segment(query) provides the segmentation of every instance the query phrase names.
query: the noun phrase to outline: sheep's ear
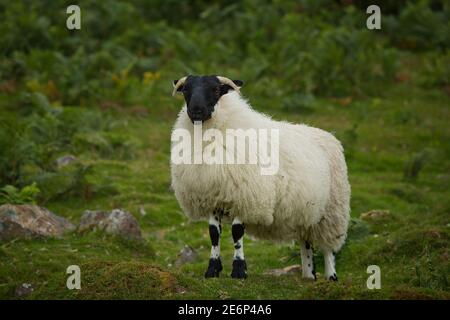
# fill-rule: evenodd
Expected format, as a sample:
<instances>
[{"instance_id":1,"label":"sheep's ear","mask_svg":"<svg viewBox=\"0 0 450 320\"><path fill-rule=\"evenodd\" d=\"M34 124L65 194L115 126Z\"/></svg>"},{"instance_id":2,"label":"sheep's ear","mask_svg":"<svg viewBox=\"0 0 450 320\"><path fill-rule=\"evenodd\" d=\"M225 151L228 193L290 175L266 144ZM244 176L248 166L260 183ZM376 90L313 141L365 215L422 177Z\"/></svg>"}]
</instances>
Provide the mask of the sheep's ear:
<instances>
[{"instance_id":1,"label":"sheep's ear","mask_svg":"<svg viewBox=\"0 0 450 320\"><path fill-rule=\"evenodd\" d=\"M232 90L234 89L230 86L226 84L222 84L220 87L221 95L227 94L230 90Z\"/></svg>"},{"instance_id":2,"label":"sheep's ear","mask_svg":"<svg viewBox=\"0 0 450 320\"><path fill-rule=\"evenodd\" d=\"M231 90L234 90L230 85L224 84L221 87L221 94L223 95L227 93ZM243 83L243 81L241 80L232 80L235 85L239 87L242 87Z\"/></svg>"}]
</instances>

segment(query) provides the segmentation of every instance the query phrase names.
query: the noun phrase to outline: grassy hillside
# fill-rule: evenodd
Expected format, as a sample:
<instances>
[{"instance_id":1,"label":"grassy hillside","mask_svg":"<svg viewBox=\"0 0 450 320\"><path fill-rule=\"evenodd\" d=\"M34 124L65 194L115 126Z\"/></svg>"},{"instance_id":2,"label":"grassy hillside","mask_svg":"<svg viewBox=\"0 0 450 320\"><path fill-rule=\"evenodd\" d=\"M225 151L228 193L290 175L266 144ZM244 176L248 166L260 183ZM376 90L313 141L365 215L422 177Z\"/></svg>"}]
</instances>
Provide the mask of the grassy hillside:
<instances>
[{"instance_id":1,"label":"grassy hillside","mask_svg":"<svg viewBox=\"0 0 450 320\"><path fill-rule=\"evenodd\" d=\"M77 224L84 210L123 208L135 215L142 229L145 243L138 243L99 233L83 235L72 233L60 239L4 241L0 243L0 299L14 299L16 286L30 282L35 290L27 299L166 299L434 299L449 299L450 181L450 120L448 25L431 23L448 16L448 8L425 11L422 30L437 28L432 38L426 31L408 33L408 24L429 2L394 9L386 18L385 31L372 33L365 28L364 12L358 5L346 6L321 0L322 6L315 6L314 1L267 3L263 11L254 1L209 6L200 0L179 9L186 14L182 20L175 19L170 10L157 1L145 5L138 1L92 4L80 1L85 23L79 32L65 30L65 1L54 1L48 9L35 3L25 12L26 1L0 2L0 30L12 32L1 38L4 58L0 64L0 186L12 185L20 189L35 182L40 191L35 202ZM224 271L219 279L203 279L209 256L210 241L206 222L190 222L182 214L170 187L170 131L182 102L182 97L170 98L171 81L188 73L217 73L245 80L243 92L255 109L281 120L305 123L333 132L344 144L352 189L352 219L348 241L337 257L338 282L306 282L299 273L278 277L265 274L267 270L300 263L299 245L294 243L279 244L245 238L245 250L249 275L246 281L231 280L232 246L230 227L224 226L222 253ZM66 289L66 267L74 264L81 266L82 290ZM186 245L193 247L200 256L195 263L176 266L177 253ZM368 265L381 266L382 289L367 290ZM76 155L76 161L61 169L55 165L55 159L66 154ZM362 219L361 215L372 210L384 210L380 216ZM207 28L219 15L227 24ZM319 275L323 272L322 256L315 257ZM157 7L160 15L151 10Z\"/></svg>"}]
</instances>

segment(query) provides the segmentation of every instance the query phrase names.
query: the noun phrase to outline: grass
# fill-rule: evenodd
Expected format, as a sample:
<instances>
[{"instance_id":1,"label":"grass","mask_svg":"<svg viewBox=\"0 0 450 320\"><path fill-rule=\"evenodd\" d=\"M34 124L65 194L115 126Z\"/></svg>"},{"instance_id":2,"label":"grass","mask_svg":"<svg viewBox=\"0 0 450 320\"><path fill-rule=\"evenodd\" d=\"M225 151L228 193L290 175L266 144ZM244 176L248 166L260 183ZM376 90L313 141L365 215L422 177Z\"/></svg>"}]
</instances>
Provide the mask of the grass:
<instances>
[{"instance_id":1,"label":"grass","mask_svg":"<svg viewBox=\"0 0 450 320\"><path fill-rule=\"evenodd\" d=\"M135 243L97 233L85 235L69 234L61 239L33 240L18 240L0 243L0 299L14 299L14 289L22 283L31 283L35 289L28 299L436 299L449 299L450 179L450 129L447 122L450 118L449 97L439 89L425 90L406 82L385 88L383 96L375 98L361 98L344 105L333 99L315 99L309 112L303 114L291 110L269 108L255 97L249 97L255 108L270 114L275 118L307 123L333 132L345 145L352 189L352 223L347 243L337 257L338 283L331 283L320 279L316 282L307 282L298 274L277 277L265 274L266 270L300 263L299 246L293 243L278 244L262 240L245 239L245 250L249 271L248 280L237 281L230 278L232 253L230 227L225 225L222 240L224 271L219 279L204 279L203 274L207 266L210 242L206 222L189 222L182 214L170 187L169 156L170 131L181 100L173 101L144 117L123 111L105 110L109 117L121 122L121 130L136 141L132 157L124 159L93 158L89 152L78 155L79 161L92 167L91 180L109 186L107 190L85 198L68 194L45 204L51 210L77 224L84 210L124 208L138 218L146 243ZM70 291L66 287L66 268L73 263L81 267L83 289ZM368 265L380 265L383 285L380 290L368 290L366 286ZM187 244L199 252L198 262L175 267L178 252ZM417 155L425 151L426 155L415 180L404 176L405 168ZM389 210L383 219L363 220L360 215L371 210ZM318 273L323 274L322 256L316 255Z\"/></svg>"}]
</instances>

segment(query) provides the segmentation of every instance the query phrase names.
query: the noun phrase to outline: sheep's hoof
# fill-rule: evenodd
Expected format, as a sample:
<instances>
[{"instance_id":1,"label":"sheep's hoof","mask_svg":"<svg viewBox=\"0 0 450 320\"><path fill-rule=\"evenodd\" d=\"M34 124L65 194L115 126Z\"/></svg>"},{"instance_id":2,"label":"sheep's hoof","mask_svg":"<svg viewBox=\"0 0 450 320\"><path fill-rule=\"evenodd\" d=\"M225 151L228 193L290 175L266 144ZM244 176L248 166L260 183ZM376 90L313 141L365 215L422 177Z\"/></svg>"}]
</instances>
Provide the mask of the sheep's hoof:
<instances>
[{"instance_id":1,"label":"sheep's hoof","mask_svg":"<svg viewBox=\"0 0 450 320\"><path fill-rule=\"evenodd\" d=\"M247 277L247 272L246 274L247 267L246 262L245 260L237 259L233 261L233 267L231 275L232 278L239 279L246 279Z\"/></svg>"},{"instance_id":2,"label":"sheep's hoof","mask_svg":"<svg viewBox=\"0 0 450 320\"><path fill-rule=\"evenodd\" d=\"M327 280L334 281L338 281L338 279L336 273L335 273L327 278L329 279Z\"/></svg>"},{"instance_id":3,"label":"sheep's hoof","mask_svg":"<svg viewBox=\"0 0 450 320\"><path fill-rule=\"evenodd\" d=\"M207 271L205 273L205 278L208 278L219 277L219 275L223 268L222 265L221 260L220 258L216 259L211 258L209 261L209 263Z\"/></svg>"}]
</instances>

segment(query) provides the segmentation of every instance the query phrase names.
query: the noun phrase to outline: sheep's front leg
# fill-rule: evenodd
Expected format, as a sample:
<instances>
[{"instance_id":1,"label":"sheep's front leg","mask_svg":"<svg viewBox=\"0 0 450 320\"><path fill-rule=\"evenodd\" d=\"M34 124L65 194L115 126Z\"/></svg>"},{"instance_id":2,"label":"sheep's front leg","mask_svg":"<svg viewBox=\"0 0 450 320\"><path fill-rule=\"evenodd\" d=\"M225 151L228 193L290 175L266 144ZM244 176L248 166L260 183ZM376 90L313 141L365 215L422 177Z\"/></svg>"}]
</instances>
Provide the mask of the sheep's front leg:
<instances>
[{"instance_id":1,"label":"sheep's front leg","mask_svg":"<svg viewBox=\"0 0 450 320\"><path fill-rule=\"evenodd\" d=\"M243 239L245 227L243 223L238 219L234 218L232 225L232 235L234 243L234 249L235 247L233 262L231 277L241 279L245 279L247 276L246 270L247 270L246 262L244 257L243 244Z\"/></svg>"},{"instance_id":2,"label":"sheep's front leg","mask_svg":"<svg viewBox=\"0 0 450 320\"><path fill-rule=\"evenodd\" d=\"M332 281L337 281L338 279L336 274L335 265L335 254L330 250L324 250L323 255L324 253L325 273L325 278Z\"/></svg>"},{"instance_id":3,"label":"sheep's front leg","mask_svg":"<svg viewBox=\"0 0 450 320\"><path fill-rule=\"evenodd\" d=\"M222 229L221 226L220 217L217 215L211 215L209 219L209 232L212 246L211 249L211 254L209 262L208 268L205 274L205 278L219 277L219 274L222 270L222 265L220 257L220 237Z\"/></svg>"},{"instance_id":4,"label":"sheep's front leg","mask_svg":"<svg viewBox=\"0 0 450 320\"><path fill-rule=\"evenodd\" d=\"M301 244L301 251L302 273L302 277L306 279L316 280L315 266L314 264L313 253L313 249L311 245L308 241L302 241Z\"/></svg>"}]
</instances>

